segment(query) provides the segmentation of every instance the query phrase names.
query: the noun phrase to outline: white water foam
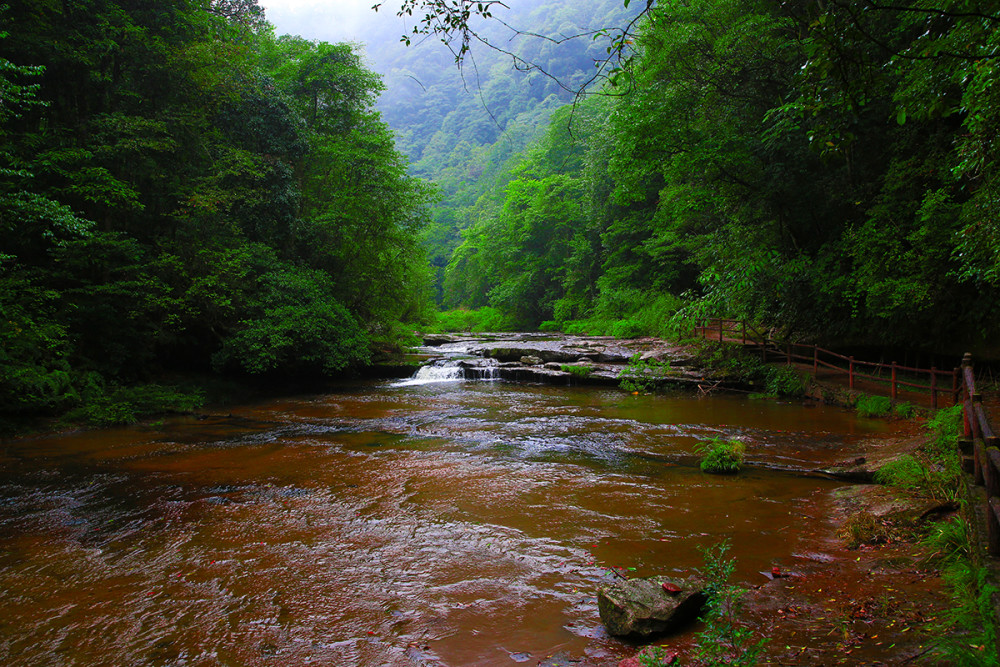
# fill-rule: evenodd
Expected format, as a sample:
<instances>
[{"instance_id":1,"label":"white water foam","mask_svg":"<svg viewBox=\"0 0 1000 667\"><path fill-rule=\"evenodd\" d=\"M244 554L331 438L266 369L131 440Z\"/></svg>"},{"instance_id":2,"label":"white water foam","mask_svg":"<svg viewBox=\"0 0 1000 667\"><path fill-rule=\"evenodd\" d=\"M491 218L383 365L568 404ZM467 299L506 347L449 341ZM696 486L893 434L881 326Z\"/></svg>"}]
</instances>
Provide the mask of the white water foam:
<instances>
[{"instance_id":1,"label":"white water foam","mask_svg":"<svg viewBox=\"0 0 1000 667\"><path fill-rule=\"evenodd\" d=\"M418 369L416 373L409 379L394 382L393 386L403 387L448 382L457 382L465 379L464 369L453 362L445 362L445 365L434 365L424 366Z\"/></svg>"},{"instance_id":2,"label":"white water foam","mask_svg":"<svg viewBox=\"0 0 1000 667\"><path fill-rule=\"evenodd\" d=\"M456 360L440 360L430 365L421 367L410 379L394 382L393 386L401 387L469 380L495 381L500 379L498 363L493 359L485 359L474 365L462 365Z\"/></svg>"}]
</instances>

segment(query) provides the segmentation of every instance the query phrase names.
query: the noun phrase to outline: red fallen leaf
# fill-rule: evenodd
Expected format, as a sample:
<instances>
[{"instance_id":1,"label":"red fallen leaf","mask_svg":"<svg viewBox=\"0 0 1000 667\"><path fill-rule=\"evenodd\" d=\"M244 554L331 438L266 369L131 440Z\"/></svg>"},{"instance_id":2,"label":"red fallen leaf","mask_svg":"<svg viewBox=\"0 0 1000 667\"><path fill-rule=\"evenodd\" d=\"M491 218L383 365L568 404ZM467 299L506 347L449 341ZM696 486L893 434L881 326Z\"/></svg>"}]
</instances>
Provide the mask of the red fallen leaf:
<instances>
[{"instance_id":1,"label":"red fallen leaf","mask_svg":"<svg viewBox=\"0 0 1000 667\"><path fill-rule=\"evenodd\" d=\"M662 585L663 590L671 594L675 594L681 592L682 589L676 585L670 582L663 582Z\"/></svg>"}]
</instances>

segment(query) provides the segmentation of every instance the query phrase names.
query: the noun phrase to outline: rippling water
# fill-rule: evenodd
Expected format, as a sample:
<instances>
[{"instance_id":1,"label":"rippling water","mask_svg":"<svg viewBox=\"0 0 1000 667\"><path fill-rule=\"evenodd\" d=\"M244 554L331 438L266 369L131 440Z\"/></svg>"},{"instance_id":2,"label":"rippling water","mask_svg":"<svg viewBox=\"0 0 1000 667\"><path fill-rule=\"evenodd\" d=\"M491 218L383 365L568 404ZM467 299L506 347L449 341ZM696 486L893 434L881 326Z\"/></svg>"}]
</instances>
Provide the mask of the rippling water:
<instances>
[{"instance_id":1,"label":"rippling water","mask_svg":"<svg viewBox=\"0 0 1000 667\"><path fill-rule=\"evenodd\" d=\"M324 395L278 400L235 410L231 415L14 442L0 451L0 663L32 665L499 665L536 662L559 652L593 665L610 664L633 650L602 632L594 590L620 567L630 574L689 573L701 563L698 547L729 537L743 576L792 560L801 550L819 550L834 483L797 474L849 456L859 439L886 427L831 408L809 408L722 396L633 396L614 390L525 386L487 382L367 384ZM693 445L713 435L738 436L748 444L750 471L732 479L699 472Z\"/></svg>"}]
</instances>

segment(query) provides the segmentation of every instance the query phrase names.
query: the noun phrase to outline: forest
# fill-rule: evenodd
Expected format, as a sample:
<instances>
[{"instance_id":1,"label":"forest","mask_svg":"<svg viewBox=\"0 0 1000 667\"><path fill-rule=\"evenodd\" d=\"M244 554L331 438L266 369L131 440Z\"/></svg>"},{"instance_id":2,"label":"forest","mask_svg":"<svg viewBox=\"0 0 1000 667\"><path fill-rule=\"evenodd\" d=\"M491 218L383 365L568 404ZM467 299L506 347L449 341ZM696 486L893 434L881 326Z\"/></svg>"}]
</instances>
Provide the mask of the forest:
<instances>
[{"instance_id":1,"label":"forest","mask_svg":"<svg viewBox=\"0 0 1000 667\"><path fill-rule=\"evenodd\" d=\"M694 315L728 315L830 345L873 344L958 353L964 346L995 357L998 249L997 233L997 65L1000 16L969 2L903 3L786 3L733 0L690 0L653 5L603 89L555 112L544 136L510 162L502 195L492 186L462 212L465 227L443 275L444 307L488 308L486 318L505 326L616 334L670 334Z\"/></svg>"},{"instance_id":2,"label":"forest","mask_svg":"<svg viewBox=\"0 0 1000 667\"><path fill-rule=\"evenodd\" d=\"M964 0L888 3L686 0L629 7L626 1L511 3L509 22L525 31L505 41L496 32L497 3L466 3L471 14L438 30L443 3L409 0L429 36L460 44L465 28L483 39L456 64L454 48L429 60L404 47L387 66L390 92L356 46L277 35L255 0L86 0L70 3L14 1L0 11L0 406L2 415L64 413L100 405L107 420L127 418L139 403L190 400L169 378L202 372L247 378L330 377L364 367L413 341L413 330L450 326L671 336L700 314L732 316L830 346L873 345L995 356L1000 258L998 173L1000 16L990 4Z\"/></svg>"},{"instance_id":3,"label":"forest","mask_svg":"<svg viewBox=\"0 0 1000 667\"><path fill-rule=\"evenodd\" d=\"M416 235L426 221L431 188L407 173L407 161L395 148L392 134L373 107L383 85L351 46L275 36L256 3L236 0L132 2L125 0L72 2L21 2L3 8L0 44L0 235L0 409L6 416L98 408L103 420L121 421L145 403L186 402L193 398L160 382L164 375L211 372L260 377L334 375L369 363L386 349L395 349L407 335L401 323L420 319L428 305L426 261Z\"/></svg>"}]
</instances>

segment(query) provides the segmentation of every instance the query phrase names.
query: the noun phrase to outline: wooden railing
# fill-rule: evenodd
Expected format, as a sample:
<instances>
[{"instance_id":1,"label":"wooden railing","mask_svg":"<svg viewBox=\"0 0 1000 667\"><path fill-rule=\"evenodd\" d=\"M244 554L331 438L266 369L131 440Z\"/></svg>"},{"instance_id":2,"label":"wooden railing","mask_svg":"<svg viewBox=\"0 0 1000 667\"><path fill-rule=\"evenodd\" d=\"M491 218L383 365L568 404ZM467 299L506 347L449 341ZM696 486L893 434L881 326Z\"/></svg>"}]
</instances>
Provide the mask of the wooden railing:
<instances>
[{"instance_id":1,"label":"wooden railing","mask_svg":"<svg viewBox=\"0 0 1000 667\"><path fill-rule=\"evenodd\" d=\"M966 464L966 470L972 474L975 485L985 487L986 503L986 524L987 548L990 555L994 557L1000 556L1000 448L1000 439L996 435L982 401L981 395L977 393L971 354L967 353L963 358L961 370L962 378L962 398L964 427L963 454L972 461Z\"/></svg>"},{"instance_id":2,"label":"wooden railing","mask_svg":"<svg viewBox=\"0 0 1000 667\"><path fill-rule=\"evenodd\" d=\"M738 342L745 346L751 346L759 349L764 360L784 359L787 364L798 362L812 365L813 377L817 376L820 368L846 374L849 388L853 390L858 379L887 385L888 393L893 401L897 400L901 388L919 392L929 392L931 408L938 409L941 395L950 396L952 404L958 404L960 391L960 369L944 370L933 367L925 369L899 365L894 361L890 363L862 361L813 345L778 340L749 326L744 321L719 318L700 320L696 326L696 334L708 340Z\"/></svg>"},{"instance_id":3,"label":"wooden railing","mask_svg":"<svg viewBox=\"0 0 1000 667\"><path fill-rule=\"evenodd\" d=\"M710 340L738 342L746 346L759 347L765 360L776 355L790 364L794 361L812 364L814 376L823 367L848 374L850 388L854 388L856 378L887 382L891 396L895 401L900 386L930 391L932 407L937 409L939 393L951 393L952 403L963 405L964 437L961 442L964 469L971 475L974 485L985 488L985 514L987 550L991 557L1000 557L1000 443L976 386L971 353L965 354L960 367L950 371L911 368L898 365L861 361L815 346L775 340L738 320L712 319L700 321L696 327L696 334ZM900 373L929 376L928 384L916 383L900 379ZM875 369L880 375L862 372L858 369ZM881 377L881 371L889 369L889 378ZM940 388L950 384L950 390Z\"/></svg>"}]
</instances>

